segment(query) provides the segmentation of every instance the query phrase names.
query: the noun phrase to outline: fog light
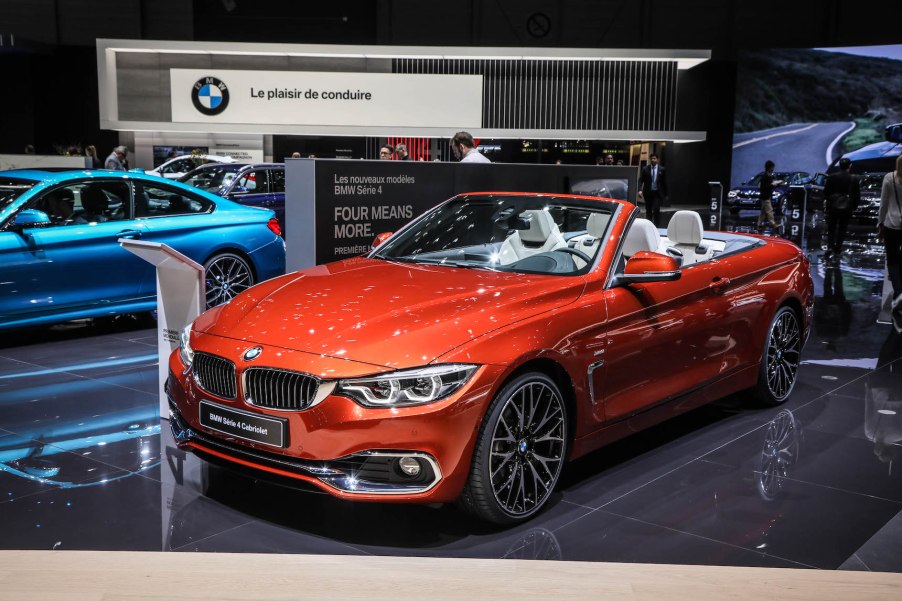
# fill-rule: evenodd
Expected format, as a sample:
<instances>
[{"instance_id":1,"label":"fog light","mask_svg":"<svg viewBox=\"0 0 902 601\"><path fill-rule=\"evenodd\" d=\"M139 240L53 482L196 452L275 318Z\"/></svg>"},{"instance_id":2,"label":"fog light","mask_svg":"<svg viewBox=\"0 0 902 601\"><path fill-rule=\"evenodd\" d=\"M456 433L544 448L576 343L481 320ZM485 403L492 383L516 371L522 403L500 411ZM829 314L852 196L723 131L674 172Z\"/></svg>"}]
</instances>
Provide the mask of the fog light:
<instances>
[{"instance_id":1,"label":"fog light","mask_svg":"<svg viewBox=\"0 0 902 601\"><path fill-rule=\"evenodd\" d=\"M412 457L402 457L398 462L398 466L405 475L413 477L419 475L421 469L419 461Z\"/></svg>"}]
</instances>

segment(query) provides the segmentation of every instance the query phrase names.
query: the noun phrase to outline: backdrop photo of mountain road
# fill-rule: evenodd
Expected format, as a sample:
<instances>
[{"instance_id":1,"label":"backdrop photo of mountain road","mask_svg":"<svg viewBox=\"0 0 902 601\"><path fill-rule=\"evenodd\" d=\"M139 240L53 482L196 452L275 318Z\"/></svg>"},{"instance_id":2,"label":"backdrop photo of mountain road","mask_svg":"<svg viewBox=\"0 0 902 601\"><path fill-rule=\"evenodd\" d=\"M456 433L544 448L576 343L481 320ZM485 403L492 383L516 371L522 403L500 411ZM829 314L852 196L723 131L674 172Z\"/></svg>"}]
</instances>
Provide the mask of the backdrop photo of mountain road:
<instances>
[{"instance_id":1,"label":"backdrop photo of mountain road","mask_svg":"<svg viewBox=\"0 0 902 601\"><path fill-rule=\"evenodd\" d=\"M772 49L746 52L739 59L735 118L731 186L735 186L762 171L765 160L774 160L777 171L825 172L830 163L843 154L884 139L883 129L886 125L902 122L902 61L889 58L857 55L813 49Z\"/></svg>"}]
</instances>

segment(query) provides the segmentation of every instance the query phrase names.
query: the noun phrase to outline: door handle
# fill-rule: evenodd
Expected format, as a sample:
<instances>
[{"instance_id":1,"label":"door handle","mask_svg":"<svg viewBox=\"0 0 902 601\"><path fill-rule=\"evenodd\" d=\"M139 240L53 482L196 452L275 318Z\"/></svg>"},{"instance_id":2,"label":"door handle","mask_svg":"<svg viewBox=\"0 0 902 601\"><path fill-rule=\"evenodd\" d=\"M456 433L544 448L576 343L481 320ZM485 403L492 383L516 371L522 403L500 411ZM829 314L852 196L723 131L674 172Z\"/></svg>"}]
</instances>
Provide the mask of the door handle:
<instances>
[{"instance_id":1,"label":"door handle","mask_svg":"<svg viewBox=\"0 0 902 601\"><path fill-rule=\"evenodd\" d=\"M708 286L711 291L717 294L722 294L731 283L731 279L718 276L715 276L712 281Z\"/></svg>"},{"instance_id":2,"label":"door handle","mask_svg":"<svg viewBox=\"0 0 902 601\"><path fill-rule=\"evenodd\" d=\"M134 239L140 239L142 236L142 232L138 230L130 229L126 229L128 230L123 230L119 232L116 236L117 238Z\"/></svg>"}]
</instances>

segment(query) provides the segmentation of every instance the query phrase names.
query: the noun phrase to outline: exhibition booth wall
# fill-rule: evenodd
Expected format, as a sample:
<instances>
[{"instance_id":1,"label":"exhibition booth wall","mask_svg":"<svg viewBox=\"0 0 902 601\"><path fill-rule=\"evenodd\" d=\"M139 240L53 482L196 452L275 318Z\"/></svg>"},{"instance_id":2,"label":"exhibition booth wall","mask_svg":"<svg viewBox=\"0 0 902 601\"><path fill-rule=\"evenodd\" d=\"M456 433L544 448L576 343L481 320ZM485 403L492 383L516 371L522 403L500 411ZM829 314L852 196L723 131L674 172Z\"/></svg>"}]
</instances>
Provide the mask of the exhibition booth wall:
<instances>
[{"instance_id":1,"label":"exhibition booth wall","mask_svg":"<svg viewBox=\"0 0 902 601\"><path fill-rule=\"evenodd\" d=\"M308 159L286 159L286 266L289 271L360 255L368 251L376 234L397 231L411 220L452 196L469 192L488 191L571 193L613 197L636 202L638 171L636 167L558 165L479 164L397 161L359 161Z\"/></svg>"}]
</instances>

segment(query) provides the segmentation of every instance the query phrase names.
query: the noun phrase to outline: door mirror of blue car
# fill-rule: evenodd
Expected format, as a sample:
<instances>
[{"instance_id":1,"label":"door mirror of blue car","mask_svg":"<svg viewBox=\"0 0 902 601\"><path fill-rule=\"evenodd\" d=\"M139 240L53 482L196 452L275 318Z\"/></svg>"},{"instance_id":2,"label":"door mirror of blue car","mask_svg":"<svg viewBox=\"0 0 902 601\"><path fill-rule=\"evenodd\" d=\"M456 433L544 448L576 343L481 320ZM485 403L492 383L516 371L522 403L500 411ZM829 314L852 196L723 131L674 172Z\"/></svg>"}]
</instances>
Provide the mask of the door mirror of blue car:
<instances>
[{"instance_id":1,"label":"door mirror of blue car","mask_svg":"<svg viewBox=\"0 0 902 601\"><path fill-rule=\"evenodd\" d=\"M28 228L43 227L51 224L50 218L45 212L33 209L27 209L19 212L13 220L11 229L18 231Z\"/></svg>"}]
</instances>

